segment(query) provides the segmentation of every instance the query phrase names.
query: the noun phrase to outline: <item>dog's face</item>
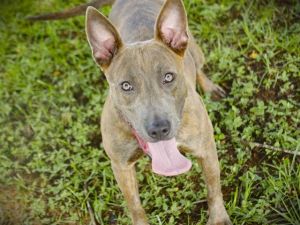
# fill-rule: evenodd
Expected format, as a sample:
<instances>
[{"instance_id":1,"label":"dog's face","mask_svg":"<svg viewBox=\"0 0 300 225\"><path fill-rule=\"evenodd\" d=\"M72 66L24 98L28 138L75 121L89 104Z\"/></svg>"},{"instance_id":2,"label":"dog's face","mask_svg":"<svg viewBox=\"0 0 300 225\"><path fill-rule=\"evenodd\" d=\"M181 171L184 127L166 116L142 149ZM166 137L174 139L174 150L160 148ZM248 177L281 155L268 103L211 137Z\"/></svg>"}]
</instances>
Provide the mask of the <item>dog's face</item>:
<instances>
[{"instance_id":1,"label":"dog's face","mask_svg":"<svg viewBox=\"0 0 300 225\"><path fill-rule=\"evenodd\" d=\"M87 12L87 22L86 27L88 40L92 49L94 58L104 71L110 86L110 96L115 106L126 120L130 123L142 139L148 142L154 142L173 138L177 133L184 104L187 93L187 89L184 77L183 59L183 55L186 48L188 39L187 34L186 16L181 0L173 1L167 0L162 9L157 19L155 30L155 36L153 40L128 45L124 45L117 31L110 22L93 8L89 8Z\"/></svg>"},{"instance_id":2,"label":"dog's face","mask_svg":"<svg viewBox=\"0 0 300 225\"><path fill-rule=\"evenodd\" d=\"M122 114L144 140L152 142L159 140L169 139L175 136L180 120L181 114L187 91L183 71L182 59L169 49L160 43L154 40L148 43L142 43L124 48L114 60L106 71L106 75L110 85L110 94L115 105Z\"/></svg>"}]
</instances>

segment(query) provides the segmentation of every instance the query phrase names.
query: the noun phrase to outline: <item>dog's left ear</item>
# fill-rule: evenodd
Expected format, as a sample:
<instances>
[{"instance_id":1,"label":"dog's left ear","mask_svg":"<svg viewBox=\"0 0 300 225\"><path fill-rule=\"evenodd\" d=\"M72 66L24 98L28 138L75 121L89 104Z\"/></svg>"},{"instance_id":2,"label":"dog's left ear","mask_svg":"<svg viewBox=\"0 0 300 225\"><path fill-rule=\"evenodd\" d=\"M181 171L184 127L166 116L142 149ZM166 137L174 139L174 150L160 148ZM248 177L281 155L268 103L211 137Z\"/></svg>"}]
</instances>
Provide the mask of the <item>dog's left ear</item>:
<instances>
[{"instance_id":1,"label":"dog's left ear","mask_svg":"<svg viewBox=\"0 0 300 225\"><path fill-rule=\"evenodd\" d=\"M173 51L182 56L183 55L188 43L187 26L187 18L186 14L182 0L166 0L160 12L156 22L155 29L155 38L160 41L161 41L171 48Z\"/></svg>"}]
</instances>

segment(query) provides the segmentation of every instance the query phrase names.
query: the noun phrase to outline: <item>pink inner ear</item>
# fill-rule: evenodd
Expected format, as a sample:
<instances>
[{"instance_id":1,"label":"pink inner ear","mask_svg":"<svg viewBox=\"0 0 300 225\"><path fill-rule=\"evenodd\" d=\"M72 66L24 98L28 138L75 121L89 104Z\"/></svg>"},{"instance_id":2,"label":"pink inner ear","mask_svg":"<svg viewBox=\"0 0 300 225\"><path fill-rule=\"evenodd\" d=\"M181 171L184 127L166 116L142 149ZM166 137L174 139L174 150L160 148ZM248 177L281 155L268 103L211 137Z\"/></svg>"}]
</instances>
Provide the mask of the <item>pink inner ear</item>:
<instances>
[{"instance_id":1,"label":"pink inner ear","mask_svg":"<svg viewBox=\"0 0 300 225\"><path fill-rule=\"evenodd\" d=\"M110 60L111 60L115 51L115 42L114 38L110 38L100 43L97 43L97 46L93 48L93 54L97 62L106 62Z\"/></svg>"},{"instance_id":2,"label":"pink inner ear","mask_svg":"<svg viewBox=\"0 0 300 225\"><path fill-rule=\"evenodd\" d=\"M175 49L176 49L180 50L185 48L187 44L188 40L188 36L185 30L183 29L177 29L166 27L162 27L161 32L163 36L163 38L166 44Z\"/></svg>"}]
</instances>

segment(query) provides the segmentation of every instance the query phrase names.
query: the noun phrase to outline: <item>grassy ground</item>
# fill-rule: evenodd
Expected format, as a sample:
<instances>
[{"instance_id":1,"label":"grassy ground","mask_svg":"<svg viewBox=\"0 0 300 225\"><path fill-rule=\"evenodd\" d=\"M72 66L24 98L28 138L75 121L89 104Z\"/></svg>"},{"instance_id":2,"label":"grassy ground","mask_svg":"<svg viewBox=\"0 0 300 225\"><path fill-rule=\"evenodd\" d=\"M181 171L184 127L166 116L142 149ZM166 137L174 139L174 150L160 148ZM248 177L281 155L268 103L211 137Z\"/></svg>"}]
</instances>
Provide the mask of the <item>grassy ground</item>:
<instances>
[{"instance_id":1,"label":"grassy ground","mask_svg":"<svg viewBox=\"0 0 300 225\"><path fill-rule=\"evenodd\" d=\"M33 23L23 20L26 15L52 11L78 4L79 0L58 1L3 0L0 7L0 152L0 224L88 224L90 219L86 206L88 201L94 209L96 218L100 224L130 224L123 198L114 179L108 159L101 147L101 138L99 126L99 118L107 91L107 83L92 60L84 31L84 17L79 17L65 21ZM300 23L300 5L298 1L235 1L191 0L185 2L189 17L190 27L203 49L207 59L205 70L213 80L225 88L229 96L218 102L212 102L208 96L203 96L213 123L222 172L222 185L226 206L234 224L300 224L300 157L292 153L300 152ZM138 176L142 201L152 224L187 225L204 224L207 219L206 189L200 174L202 170L194 163L192 171L185 175L173 178L160 177L151 173L148 159L144 158L138 162ZM84 182L88 182L88 189L84 192ZM274 146L273 150L260 144Z\"/></svg>"}]
</instances>

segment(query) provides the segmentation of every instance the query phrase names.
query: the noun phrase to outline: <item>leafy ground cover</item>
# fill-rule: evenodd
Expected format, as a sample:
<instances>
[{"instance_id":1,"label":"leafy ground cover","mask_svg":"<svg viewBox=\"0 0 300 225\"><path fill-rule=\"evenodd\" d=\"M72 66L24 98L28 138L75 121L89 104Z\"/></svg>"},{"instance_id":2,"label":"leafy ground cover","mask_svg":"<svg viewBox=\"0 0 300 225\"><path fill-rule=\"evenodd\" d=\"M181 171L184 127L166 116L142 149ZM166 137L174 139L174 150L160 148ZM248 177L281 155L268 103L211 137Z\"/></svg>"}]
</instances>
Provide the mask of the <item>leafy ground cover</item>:
<instances>
[{"instance_id":1,"label":"leafy ground cover","mask_svg":"<svg viewBox=\"0 0 300 225\"><path fill-rule=\"evenodd\" d=\"M45 12L53 11L79 4L79 0L57 1L3 0L0 7L0 164L0 224L88 224L91 219L86 206L90 204L94 210L96 219L101 224L130 224L124 201L112 174L109 161L102 148L99 120L104 100L107 93L107 82L92 61L89 48L85 38L83 16L64 21L33 23L24 20L25 16ZM207 59L205 70L213 80L225 88L229 96L215 103L207 96L203 96L215 129L215 134L222 171L222 185L226 206L234 224L300 224L300 167L299 163L300 141L300 6L299 1L281 1L185 0L191 29L202 47ZM160 177L151 173L148 159L144 158L137 163L142 202L152 224L204 224L207 219L206 191L199 166L194 162L192 171L185 175L173 178ZM103 10L108 13L109 7Z\"/></svg>"}]
</instances>

